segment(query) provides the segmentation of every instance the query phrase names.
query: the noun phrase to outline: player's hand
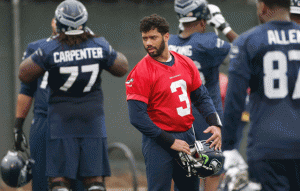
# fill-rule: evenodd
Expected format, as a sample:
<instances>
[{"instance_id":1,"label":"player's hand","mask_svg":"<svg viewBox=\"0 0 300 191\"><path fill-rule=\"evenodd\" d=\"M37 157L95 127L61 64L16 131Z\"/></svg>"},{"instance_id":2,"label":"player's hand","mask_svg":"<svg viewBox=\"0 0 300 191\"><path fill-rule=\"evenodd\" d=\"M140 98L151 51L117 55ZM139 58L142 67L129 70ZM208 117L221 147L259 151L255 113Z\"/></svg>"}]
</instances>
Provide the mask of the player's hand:
<instances>
[{"instance_id":1,"label":"player's hand","mask_svg":"<svg viewBox=\"0 0 300 191\"><path fill-rule=\"evenodd\" d=\"M190 149L190 148L187 142L183 141L184 140L175 139L175 140L173 144L170 148L177 151L181 151L189 155L191 154Z\"/></svg>"},{"instance_id":2,"label":"player's hand","mask_svg":"<svg viewBox=\"0 0 300 191\"><path fill-rule=\"evenodd\" d=\"M207 23L215 28L220 30L224 34L226 35L230 30L231 32L231 28L221 13L221 11L219 7L215 5L211 4L208 4L208 8L210 12L211 16L211 19L207 21Z\"/></svg>"},{"instance_id":3,"label":"player's hand","mask_svg":"<svg viewBox=\"0 0 300 191\"><path fill-rule=\"evenodd\" d=\"M226 171L224 179L221 185L223 184L223 186L227 185L227 187L228 191L239 190L239 189L244 187L245 186L249 183L248 172L248 166L241 155L240 154L237 149L232 149L234 150L229 150L223 151L223 154L225 158L224 164L223 166L225 171Z\"/></svg>"},{"instance_id":4,"label":"player's hand","mask_svg":"<svg viewBox=\"0 0 300 191\"><path fill-rule=\"evenodd\" d=\"M23 147L28 148L28 146L26 138L24 133L22 129L20 129L14 128L14 147L16 151L24 151L26 150L22 147L25 146Z\"/></svg>"},{"instance_id":5,"label":"player's hand","mask_svg":"<svg viewBox=\"0 0 300 191\"><path fill-rule=\"evenodd\" d=\"M216 126L210 126L204 131L202 132L207 133L212 133L212 136L208 139L207 139L206 143L210 143L208 142L212 141L212 145L211 143L210 148L215 147L215 151L216 149L221 150L222 141L221 136L221 128Z\"/></svg>"},{"instance_id":6,"label":"player's hand","mask_svg":"<svg viewBox=\"0 0 300 191\"><path fill-rule=\"evenodd\" d=\"M223 190L234 191L239 190L243 188L248 185L249 182L248 173L247 169L242 169L242 170L237 167L233 167L226 171L226 172L220 185L221 189Z\"/></svg>"},{"instance_id":7,"label":"player's hand","mask_svg":"<svg viewBox=\"0 0 300 191\"><path fill-rule=\"evenodd\" d=\"M227 170L233 167L237 167L241 170L242 169L247 169L248 167L248 166L243 158L238 151L239 150L234 149L233 150L229 150L223 151L223 154L225 158L224 165L224 169Z\"/></svg>"}]
</instances>

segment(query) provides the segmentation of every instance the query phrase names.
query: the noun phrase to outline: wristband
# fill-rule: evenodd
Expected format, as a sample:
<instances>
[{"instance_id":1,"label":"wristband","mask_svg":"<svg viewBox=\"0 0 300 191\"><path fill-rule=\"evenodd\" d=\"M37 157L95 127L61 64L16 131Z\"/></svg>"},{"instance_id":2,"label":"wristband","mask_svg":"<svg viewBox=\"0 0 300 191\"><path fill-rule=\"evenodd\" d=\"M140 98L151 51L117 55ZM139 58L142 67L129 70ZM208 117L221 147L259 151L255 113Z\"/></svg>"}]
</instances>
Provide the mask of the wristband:
<instances>
[{"instance_id":1,"label":"wristband","mask_svg":"<svg viewBox=\"0 0 300 191\"><path fill-rule=\"evenodd\" d=\"M225 35L228 35L226 34L232 30L228 23L226 22L222 24L217 28L221 31L223 31L221 32Z\"/></svg>"},{"instance_id":2,"label":"wristband","mask_svg":"<svg viewBox=\"0 0 300 191\"><path fill-rule=\"evenodd\" d=\"M216 126L221 128L222 126L222 125L221 121L217 112L210 114L206 117L206 121L209 126Z\"/></svg>"},{"instance_id":3,"label":"wristband","mask_svg":"<svg viewBox=\"0 0 300 191\"><path fill-rule=\"evenodd\" d=\"M163 130L162 130L160 135L156 138L157 143L161 146L163 147L170 148L173 144L175 142L175 138L170 134L166 132Z\"/></svg>"},{"instance_id":4,"label":"wristband","mask_svg":"<svg viewBox=\"0 0 300 191\"><path fill-rule=\"evenodd\" d=\"M15 120L14 133L19 133L17 132L22 131L23 124L25 120L25 118L16 118Z\"/></svg>"},{"instance_id":5,"label":"wristband","mask_svg":"<svg viewBox=\"0 0 300 191\"><path fill-rule=\"evenodd\" d=\"M226 35L232 30L230 26L229 26L225 28L222 32L225 36Z\"/></svg>"}]
</instances>

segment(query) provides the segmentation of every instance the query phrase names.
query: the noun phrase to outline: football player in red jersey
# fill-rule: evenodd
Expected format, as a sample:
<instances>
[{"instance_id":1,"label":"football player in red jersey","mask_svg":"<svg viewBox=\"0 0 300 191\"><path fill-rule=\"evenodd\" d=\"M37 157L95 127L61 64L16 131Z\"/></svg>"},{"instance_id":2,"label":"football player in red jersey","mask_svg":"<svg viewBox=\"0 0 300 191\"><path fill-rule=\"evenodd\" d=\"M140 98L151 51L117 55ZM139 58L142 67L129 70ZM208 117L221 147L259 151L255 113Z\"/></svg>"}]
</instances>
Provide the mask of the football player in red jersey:
<instances>
[{"instance_id":1,"label":"football player in red jersey","mask_svg":"<svg viewBox=\"0 0 300 191\"><path fill-rule=\"evenodd\" d=\"M199 177L187 177L185 171L175 162L175 157L178 151L191 154L189 146L196 141L192 126L194 119L191 108L192 102L205 118L209 126L204 132L213 134L206 142L212 142L211 147L215 147L215 149L221 149L221 127L222 125L213 103L206 89L203 85L197 68L190 58L168 50L169 30L169 25L165 19L155 14L142 19L140 25L140 31L142 35L143 44L148 54L135 66L128 76L125 82L130 121L132 125L136 127L143 134L142 149L145 160L148 188L148 190L170 190L172 177L179 190L199 191Z\"/></svg>"}]
</instances>

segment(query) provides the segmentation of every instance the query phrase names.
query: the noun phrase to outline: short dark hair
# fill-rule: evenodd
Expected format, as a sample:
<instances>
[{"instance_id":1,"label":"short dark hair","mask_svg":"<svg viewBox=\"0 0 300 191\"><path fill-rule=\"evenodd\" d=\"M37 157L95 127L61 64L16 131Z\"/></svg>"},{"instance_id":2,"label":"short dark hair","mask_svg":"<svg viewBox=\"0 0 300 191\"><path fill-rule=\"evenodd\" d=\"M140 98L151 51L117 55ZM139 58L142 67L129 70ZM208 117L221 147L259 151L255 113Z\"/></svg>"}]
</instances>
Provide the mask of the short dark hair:
<instances>
[{"instance_id":1,"label":"short dark hair","mask_svg":"<svg viewBox=\"0 0 300 191\"><path fill-rule=\"evenodd\" d=\"M271 8L278 7L280 7L285 8L289 10L291 5L291 0L258 0L261 2L265 3L266 5L267 6Z\"/></svg>"},{"instance_id":2,"label":"short dark hair","mask_svg":"<svg viewBox=\"0 0 300 191\"><path fill-rule=\"evenodd\" d=\"M157 28L158 32L162 34L163 35L169 32L169 24L166 20L166 19L156 14L152 14L152 15L144 17L140 22L140 32L148 32L153 29Z\"/></svg>"}]
</instances>

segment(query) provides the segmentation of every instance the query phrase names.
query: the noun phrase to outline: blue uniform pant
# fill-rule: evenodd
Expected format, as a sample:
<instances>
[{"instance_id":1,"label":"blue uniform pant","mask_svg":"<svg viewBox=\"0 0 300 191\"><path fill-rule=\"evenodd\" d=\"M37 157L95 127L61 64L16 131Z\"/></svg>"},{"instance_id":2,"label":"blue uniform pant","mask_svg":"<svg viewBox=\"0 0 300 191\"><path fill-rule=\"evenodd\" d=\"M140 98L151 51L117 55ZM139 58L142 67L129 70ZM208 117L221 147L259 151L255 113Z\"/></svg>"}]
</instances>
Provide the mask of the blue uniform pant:
<instances>
[{"instance_id":1,"label":"blue uniform pant","mask_svg":"<svg viewBox=\"0 0 300 191\"><path fill-rule=\"evenodd\" d=\"M248 161L249 169L249 175L250 179L261 184L263 191L300 191L300 159L266 159L257 161L252 160Z\"/></svg>"},{"instance_id":2,"label":"blue uniform pant","mask_svg":"<svg viewBox=\"0 0 300 191\"><path fill-rule=\"evenodd\" d=\"M50 177L66 177L72 179L94 176L110 176L111 173L109 164L108 153L107 138L90 138L86 137L82 138L70 137L69 138L51 139L47 142L47 165L46 174Z\"/></svg>"},{"instance_id":3,"label":"blue uniform pant","mask_svg":"<svg viewBox=\"0 0 300 191\"><path fill-rule=\"evenodd\" d=\"M180 191L199 191L199 187L200 181L198 177L187 177L187 172L182 168L179 165L175 159L174 155L167 150L163 148L159 145L152 139L143 135L143 149L142 149L145 160L146 170L147 179L148 191L165 191L171 189L171 183L172 179L173 179L177 187ZM172 133L173 136L178 139L184 140L190 145L195 142L194 136L191 129L189 131L182 133Z\"/></svg>"},{"instance_id":4,"label":"blue uniform pant","mask_svg":"<svg viewBox=\"0 0 300 191\"><path fill-rule=\"evenodd\" d=\"M32 183L32 190L35 191L47 191L48 189L48 182L47 178L45 174L46 170L46 149L47 127L47 118L45 117L35 117L31 126L30 131L29 141L31 157L35 160L35 164L33 165L32 172L33 176Z\"/></svg>"},{"instance_id":5,"label":"blue uniform pant","mask_svg":"<svg viewBox=\"0 0 300 191\"><path fill-rule=\"evenodd\" d=\"M38 116L33 119L33 122L30 129L30 133L29 140L31 157L35 160L35 164L33 165L32 174L33 172L32 187L32 191L48 191L48 178L45 173L46 173L46 141L49 136L49 131L47 123L47 117L45 116ZM73 180L75 186L71 188L74 191L83 191L84 189L82 182L77 180Z\"/></svg>"}]
</instances>

